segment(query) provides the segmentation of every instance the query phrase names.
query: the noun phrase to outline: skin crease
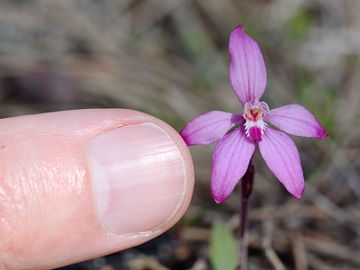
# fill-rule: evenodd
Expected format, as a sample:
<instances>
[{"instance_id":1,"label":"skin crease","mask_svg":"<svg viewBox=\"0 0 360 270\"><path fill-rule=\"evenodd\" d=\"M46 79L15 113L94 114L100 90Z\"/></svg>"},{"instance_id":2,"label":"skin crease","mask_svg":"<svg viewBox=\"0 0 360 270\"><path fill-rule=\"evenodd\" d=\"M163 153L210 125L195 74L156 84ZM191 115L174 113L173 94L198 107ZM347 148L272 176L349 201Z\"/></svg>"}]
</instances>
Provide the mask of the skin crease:
<instances>
[{"instance_id":1,"label":"skin crease","mask_svg":"<svg viewBox=\"0 0 360 270\"><path fill-rule=\"evenodd\" d=\"M0 119L0 269L50 269L108 254L143 243L159 235L175 224L187 209L192 195L194 177L191 157L185 144L176 131L163 122L149 115L129 110L113 109L97 109L59 112ZM167 131L177 146L185 165L185 191L177 211L166 224L160 224L156 230L145 234L133 235L111 235L104 230L97 219L91 187L91 168L89 167L88 146L92 138L104 132L125 126L144 122L155 123Z\"/></svg>"}]
</instances>

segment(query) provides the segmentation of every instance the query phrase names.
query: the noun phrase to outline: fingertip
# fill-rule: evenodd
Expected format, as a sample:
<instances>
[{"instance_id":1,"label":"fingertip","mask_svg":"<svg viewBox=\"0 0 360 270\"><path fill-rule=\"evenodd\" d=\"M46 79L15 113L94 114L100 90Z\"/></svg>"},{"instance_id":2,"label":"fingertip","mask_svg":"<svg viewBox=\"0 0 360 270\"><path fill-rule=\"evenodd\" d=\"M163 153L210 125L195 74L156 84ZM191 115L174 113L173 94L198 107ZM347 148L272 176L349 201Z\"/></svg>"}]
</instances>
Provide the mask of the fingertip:
<instances>
[{"instance_id":1,"label":"fingertip","mask_svg":"<svg viewBox=\"0 0 360 270\"><path fill-rule=\"evenodd\" d=\"M50 269L108 254L140 244L157 236L171 227L178 221L187 209L191 199L194 181L193 164L187 147L177 132L166 123L149 115L134 111L116 109L68 111L19 117L0 120L2 144L6 146L6 151L0 151L0 190L7 192L6 196L0 197L0 205L5 219L0 221L0 263L6 264L15 269Z\"/></svg>"}]
</instances>

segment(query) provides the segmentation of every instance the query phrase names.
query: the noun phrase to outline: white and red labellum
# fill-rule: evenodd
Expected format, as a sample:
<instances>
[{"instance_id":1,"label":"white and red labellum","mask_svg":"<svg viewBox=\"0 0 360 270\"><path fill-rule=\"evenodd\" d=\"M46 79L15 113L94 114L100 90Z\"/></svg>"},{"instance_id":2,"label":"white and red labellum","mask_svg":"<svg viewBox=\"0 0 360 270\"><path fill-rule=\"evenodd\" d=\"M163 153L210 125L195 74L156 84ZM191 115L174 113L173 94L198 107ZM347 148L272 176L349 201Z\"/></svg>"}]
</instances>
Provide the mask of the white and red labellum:
<instances>
[{"instance_id":1,"label":"white and red labellum","mask_svg":"<svg viewBox=\"0 0 360 270\"><path fill-rule=\"evenodd\" d=\"M243 112L243 116L245 120L244 126L246 135L256 141L261 141L267 125L264 121L263 119L266 114L269 113L269 109L268 105L264 102L255 101L253 102L249 102L245 103Z\"/></svg>"}]
</instances>

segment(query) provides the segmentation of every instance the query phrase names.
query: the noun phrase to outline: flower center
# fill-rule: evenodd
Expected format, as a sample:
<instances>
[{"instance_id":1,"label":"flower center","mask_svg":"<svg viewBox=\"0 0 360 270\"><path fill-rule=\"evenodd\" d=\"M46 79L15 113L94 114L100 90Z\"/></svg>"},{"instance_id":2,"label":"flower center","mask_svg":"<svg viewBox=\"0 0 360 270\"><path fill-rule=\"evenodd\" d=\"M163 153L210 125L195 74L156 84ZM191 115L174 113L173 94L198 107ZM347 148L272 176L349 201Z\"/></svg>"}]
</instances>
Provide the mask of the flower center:
<instances>
[{"instance_id":1,"label":"flower center","mask_svg":"<svg viewBox=\"0 0 360 270\"><path fill-rule=\"evenodd\" d=\"M244 126L246 135L256 141L261 141L263 135L267 124L263 121L263 117L269 112L269 108L267 104L264 102L255 101L253 102L249 102L245 104L243 112L243 116L245 120L245 122Z\"/></svg>"},{"instance_id":2,"label":"flower center","mask_svg":"<svg viewBox=\"0 0 360 270\"><path fill-rule=\"evenodd\" d=\"M250 119L248 120L256 121L260 119L262 119L263 113L264 115L264 110L261 108L249 108L248 110L247 108L246 114L246 118Z\"/></svg>"}]
</instances>

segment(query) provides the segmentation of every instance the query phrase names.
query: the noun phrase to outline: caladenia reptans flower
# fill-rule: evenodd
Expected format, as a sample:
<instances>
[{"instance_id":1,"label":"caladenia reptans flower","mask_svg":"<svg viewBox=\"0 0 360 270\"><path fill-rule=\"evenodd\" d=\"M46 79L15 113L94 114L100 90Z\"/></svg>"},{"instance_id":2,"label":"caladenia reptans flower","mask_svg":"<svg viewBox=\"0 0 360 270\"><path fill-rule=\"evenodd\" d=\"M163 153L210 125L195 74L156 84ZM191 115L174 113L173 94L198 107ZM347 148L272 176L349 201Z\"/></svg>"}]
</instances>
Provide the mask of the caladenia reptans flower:
<instances>
[{"instance_id":1,"label":"caladenia reptans flower","mask_svg":"<svg viewBox=\"0 0 360 270\"><path fill-rule=\"evenodd\" d=\"M243 107L241 115L219 111L211 111L200 115L188 123L180 133L187 145L206 145L217 143L213 154L211 178L211 192L214 199L219 204L227 199L240 179L245 175L257 144L266 164L276 177L296 199L300 199L304 191L304 180L299 153L292 139L283 132L293 135L324 139L328 134L315 117L305 108L297 104L291 104L272 109L261 99L266 87L266 70L263 57L258 45L254 40L244 33L243 26L238 26L231 32L229 44L230 64L230 78L233 89ZM269 127L267 123L270 123L281 131Z\"/></svg>"}]
</instances>

